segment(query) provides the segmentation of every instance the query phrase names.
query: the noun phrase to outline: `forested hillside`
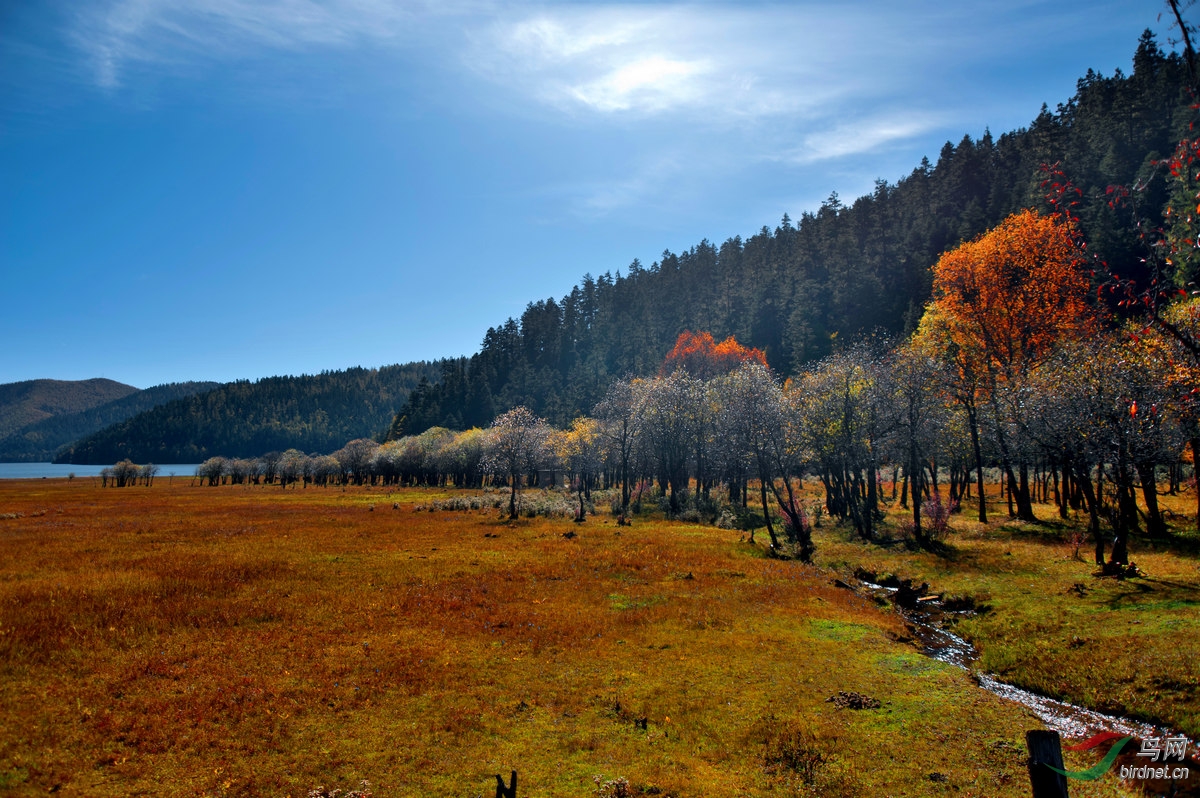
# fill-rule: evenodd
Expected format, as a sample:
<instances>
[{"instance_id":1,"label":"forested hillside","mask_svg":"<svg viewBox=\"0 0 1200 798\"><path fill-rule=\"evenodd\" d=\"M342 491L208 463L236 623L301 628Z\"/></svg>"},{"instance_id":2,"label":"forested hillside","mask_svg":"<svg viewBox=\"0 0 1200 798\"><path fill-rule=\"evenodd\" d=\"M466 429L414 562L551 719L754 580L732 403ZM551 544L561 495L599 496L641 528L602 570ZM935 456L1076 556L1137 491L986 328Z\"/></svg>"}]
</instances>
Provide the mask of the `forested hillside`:
<instances>
[{"instance_id":1,"label":"forested hillside","mask_svg":"<svg viewBox=\"0 0 1200 798\"><path fill-rule=\"evenodd\" d=\"M995 137L989 132L944 145L935 164L926 160L895 184L879 180L873 193L845 204L834 194L818 209L745 238L733 237L718 245L705 240L681 253L666 252L649 267L635 261L622 273L587 276L565 297L532 302L521 316L488 330L477 355L444 363L439 381L420 384L393 422L389 437L396 438L437 425L457 429L486 425L500 412L522 403L559 426L592 408L616 377L651 374L682 330L709 330L718 340L729 336L764 351L771 367L787 375L873 329L905 334L913 330L931 293L931 268L943 252L986 231L1022 208L1046 208L1043 166L1056 163L1084 193L1075 211L1090 248L1124 277L1138 277L1142 269L1135 225L1108 206L1110 185L1132 185L1151 177L1157 160L1171 153L1191 119L1183 58L1162 52L1148 30L1137 44L1132 75L1102 76L1091 71L1078 81L1076 94L1053 111L1044 106L1029 127ZM1159 180L1137 196L1138 212L1157 222L1166 199Z\"/></svg>"},{"instance_id":2,"label":"forested hillside","mask_svg":"<svg viewBox=\"0 0 1200 798\"><path fill-rule=\"evenodd\" d=\"M274 377L230 383L209 392L169 402L75 442L54 459L56 463L109 464L126 458L143 463L198 463L214 455L243 457L292 448L308 451L328 452L338 449L348 440L381 434L415 385L437 372L437 364L422 362L373 369L357 368L315 375Z\"/></svg>"},{"instance_id":3,"label":"forested hillside","mask_svg":"<svg viewBox=\"0 0 1200 798\"><path fill-rule=\"evenodd\" d=\"M137 388L107 379L98 378L78 381L68 381L47 379L31 380L0 385L0 438L4 438L31 425L59 415L75 413L102 405L137 392Z\"/></svg>"},{"instance_id":4,"label":"forested hillside","mask_svg":"<svg viewBox=\"0 0 1200 798\"><path fill-rule=\"evenodd\" d=\"M51 461L60 448L76 440L170 401L218 388L219 382L186 382L162 385L149 388L83 411L53 416L22 428L5 437L0 438L0 462L38 462Z\"/></svg>"}]
</instances>

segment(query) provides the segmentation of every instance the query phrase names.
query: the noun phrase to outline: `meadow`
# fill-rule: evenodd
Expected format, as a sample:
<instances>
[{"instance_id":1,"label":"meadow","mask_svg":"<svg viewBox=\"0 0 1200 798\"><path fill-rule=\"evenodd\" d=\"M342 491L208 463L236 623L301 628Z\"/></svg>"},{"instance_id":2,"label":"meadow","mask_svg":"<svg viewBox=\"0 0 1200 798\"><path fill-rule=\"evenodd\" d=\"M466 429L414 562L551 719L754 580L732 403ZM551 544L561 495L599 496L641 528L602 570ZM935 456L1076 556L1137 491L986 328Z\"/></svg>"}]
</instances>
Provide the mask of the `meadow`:
<instances>
[{"instance_id":1,"label":"meadow","mask_svg":"<svg viewBox=\"0 0 1200 798\"><path fill-rule=\"evenodd\" d=\"M816 531L816 565L770 558L742 532L645 516L621 527L604 512L578 525L567 519L502 520L499 510L427 511L446 492L371 488L199 487L179 478L131 488L104 490L90 480L0 481L0 795L306 796L316 789L351 791L367 780L374 796L491 796L496 775L518 770L523 796L929 795L1014 796L1029 794L1023 732L1041 725L1028 711L980 689L967 672L919 654L897 613L834 583L861 568L915 579L987 610L958 623L981 650L981 668L1051 694L1197 731L1200 579L1195 550L1134 548L1144 579L1100 579L1073 553L1070 525L976 525L963 517L938 552L858 543L828 522ZM1111 773L1098 782L1072 784L1072 796L1142 795ZM1067 767L1088 768L1095 756L1068 754Z\"/></svg>"}]
</instances>

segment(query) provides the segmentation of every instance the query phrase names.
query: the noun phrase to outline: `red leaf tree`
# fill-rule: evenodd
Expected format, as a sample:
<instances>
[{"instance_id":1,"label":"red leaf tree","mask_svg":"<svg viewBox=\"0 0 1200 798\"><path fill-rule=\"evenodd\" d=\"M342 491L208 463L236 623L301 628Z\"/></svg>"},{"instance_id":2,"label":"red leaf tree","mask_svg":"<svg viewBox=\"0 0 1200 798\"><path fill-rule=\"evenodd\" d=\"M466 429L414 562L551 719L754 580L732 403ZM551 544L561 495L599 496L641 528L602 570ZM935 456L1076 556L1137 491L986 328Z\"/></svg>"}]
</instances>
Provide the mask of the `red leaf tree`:
<instances>
[{"instance_id":1,"label":"red leaf tree","mask_svg":"<svg viewBox=\"0 0 1200 798\"><path fill-rule=\"evenodd\" d=\"M746 361L755 361L766 367L767 363L764 353L756 348L748 348L739 344L732 335L718 344L709 332L695 333L685 330L677 339L673 349L666 356L659 371L660 376L666 376L681 368L694 378L705 380L728 373Z\"/></svg>"}]
</instances>

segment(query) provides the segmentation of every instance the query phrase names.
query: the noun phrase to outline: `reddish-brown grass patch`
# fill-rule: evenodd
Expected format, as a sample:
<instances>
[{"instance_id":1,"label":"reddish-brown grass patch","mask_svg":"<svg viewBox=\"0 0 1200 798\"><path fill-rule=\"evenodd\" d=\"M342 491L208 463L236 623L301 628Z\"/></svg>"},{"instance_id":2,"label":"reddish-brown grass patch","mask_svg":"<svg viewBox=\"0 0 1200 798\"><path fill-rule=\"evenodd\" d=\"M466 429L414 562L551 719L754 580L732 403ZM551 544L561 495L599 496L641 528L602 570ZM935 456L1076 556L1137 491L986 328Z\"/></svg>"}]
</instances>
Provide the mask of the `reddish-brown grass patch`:
<instances>
[{"instance_id":1,"label":"reddish-brown grass patch","mask_svg":"<svg viewBox=\"0 0 1200 798\"><path fill-rule=\"evenodd\" d=\"M77 481L0 482L0 573L0 784L15 794L303 795L315 786L351 788L367 777L378 795L470 796L489 789L492 773L521 772L522 796L592 794L600 772L650 794L723 796L779 790L922 795L930 761L966 794L1019 794L1020 755L999 757L995 742L1021 740L1022 712L978 690L965 673L945 665L894 666L914 654L896 617L832 585L830 576L811 567L766 558L729 531L653 520L619 528L601 516L581 525L541 518L502 524L494 514L412 512L430 493L264 487L192 487L182 480L114 491ZM842 689L880 698L879 709L850 713L825 701Z\"/></svg>"}]
</instances>

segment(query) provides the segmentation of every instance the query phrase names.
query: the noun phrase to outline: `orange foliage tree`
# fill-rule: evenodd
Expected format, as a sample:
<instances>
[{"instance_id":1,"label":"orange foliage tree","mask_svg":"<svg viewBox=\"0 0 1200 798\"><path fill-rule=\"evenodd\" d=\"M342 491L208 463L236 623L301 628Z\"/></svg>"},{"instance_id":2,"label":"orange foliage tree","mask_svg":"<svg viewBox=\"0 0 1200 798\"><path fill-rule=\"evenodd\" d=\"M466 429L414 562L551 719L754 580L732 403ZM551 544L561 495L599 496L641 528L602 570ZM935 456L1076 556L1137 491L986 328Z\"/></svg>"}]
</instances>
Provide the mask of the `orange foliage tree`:
<instances>
[{"instance_id":1,"label":"orange foliage tree","mask_svg":"<svg viewBox=\"0 0 1200 798\"><path fill-rule=\"evenodd\" d=\"M755 361L766 367L767 363L764 353L756 348L748 348L740 344L731 335L719 344L709 332L696 333L686 330L678 338L673 348L667 355L660 368L660 376L666 376L679 369L684 369L694 378L705 380L728 373L744 362Z\"/></svg>"},{"instance_id":2,"label":"orange foliage tree","mask_svg":"<svg viewBox=\"0 0 1200 798\"><path fill-rule=\"evenodd\" d=\"M1042 215L1028 209L1010 216L996 228L943 255L933 269L933 298L918 335L941 350L964 390L955 390L974 418L975 403L986 403L993 411L1004 470L1017 499L1018 515L1033 521L1032 505L1029 501L1023 462L1020 487L1013 473L1010 451L1000 420L1006 417L1020 424L1018 400L1011 403L1008 414L1001 412L1002 395L1012 395L1028 372L1051 353L1061 341L1088 336L1095 330L1096 316L1088 300L1089 284L1083 250L1074 227L1061 215Z\"/></svg>"},{"instance_id":3,"label":"orange foliage tree","mask_svg":"<svg viewBox=\"0 0 1200 798\"><path fill-rule=\"evenodd\" d=\"M1094 315L1088 299L1089 281L1082 267L1085 261L1073 229L1057 215L1046 216L1027 209L1009 217L996 228L942 256L934 268L933 296L936 309L943 316L956 343L972 355L979 373L995 374L998 379L1014 378L1045 357L1061 339L1089 335L1094 329Z\"/></svg>"}]
</instances>

